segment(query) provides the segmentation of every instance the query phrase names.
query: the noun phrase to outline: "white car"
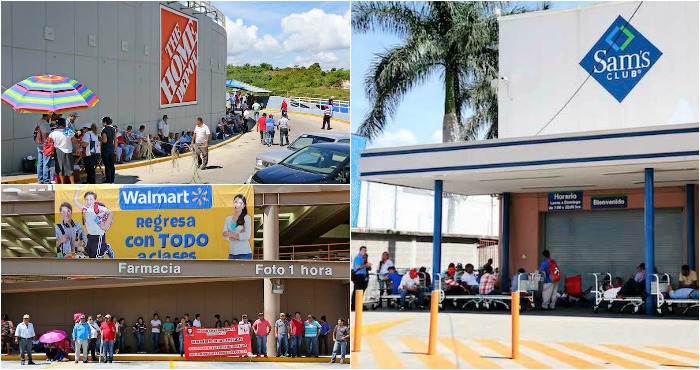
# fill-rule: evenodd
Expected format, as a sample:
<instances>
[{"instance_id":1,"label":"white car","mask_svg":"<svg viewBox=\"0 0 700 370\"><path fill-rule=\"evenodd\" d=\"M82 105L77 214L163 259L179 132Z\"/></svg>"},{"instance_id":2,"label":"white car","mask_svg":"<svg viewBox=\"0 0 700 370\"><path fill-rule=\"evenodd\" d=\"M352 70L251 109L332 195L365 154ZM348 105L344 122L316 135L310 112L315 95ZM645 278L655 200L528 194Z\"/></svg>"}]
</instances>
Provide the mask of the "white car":
<instances>
[{"instance_id":1,"label":"white car","mask_svg":"<svg viewBox=\"0 0 700 370\"><path fill-rule=\"evenodd\" d=\"M268 151L258 154L256 158L255 169L257 171L270 166L275 165L295 152L312 144L332 142L345 143L350 143L351 138L350 134L332 133L327 133L318 133L302 134L288 146L273 150Z\"/></svg>"}]
</instances>

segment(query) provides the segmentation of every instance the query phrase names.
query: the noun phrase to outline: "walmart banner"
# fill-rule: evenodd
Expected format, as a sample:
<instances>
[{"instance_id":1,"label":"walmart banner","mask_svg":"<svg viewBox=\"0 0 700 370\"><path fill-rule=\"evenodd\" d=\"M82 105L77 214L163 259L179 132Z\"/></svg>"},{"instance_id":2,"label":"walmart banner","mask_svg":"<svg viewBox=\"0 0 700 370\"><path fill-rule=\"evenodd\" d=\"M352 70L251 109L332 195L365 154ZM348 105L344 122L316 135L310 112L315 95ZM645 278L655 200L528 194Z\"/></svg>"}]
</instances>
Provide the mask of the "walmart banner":
<instances>
[{"instance_id":1,"label":"walmart banner","mask_svg":"<svg viewBox=\"0 0 700 370\"><path fill-rule=\"evenodd\" d=\"M128 258L151 259L252 259L254 202L252 185L191 185L147 186L136 185L120 186L116 185L84 186L65 185L56 188L55 195L57 256L65 258Z\"/></svg>"}]
</instances>

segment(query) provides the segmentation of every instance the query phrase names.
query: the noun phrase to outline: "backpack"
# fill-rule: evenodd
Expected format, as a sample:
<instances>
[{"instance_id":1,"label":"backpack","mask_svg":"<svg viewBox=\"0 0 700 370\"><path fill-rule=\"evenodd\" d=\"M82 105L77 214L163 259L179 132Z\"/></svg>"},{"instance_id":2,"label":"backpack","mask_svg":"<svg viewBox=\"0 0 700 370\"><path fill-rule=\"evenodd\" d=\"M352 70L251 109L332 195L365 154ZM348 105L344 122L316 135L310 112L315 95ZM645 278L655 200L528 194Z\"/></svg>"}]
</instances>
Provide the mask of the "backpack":
<instances>
[{"instance_id":1,"label":"backpack","mask_svg":"<svg viewBox=\"0 0 700 370\"><path fill-rule=\"evenodd\" d=\"M99 207L101 206L106 208L106 207L103 203L99 202L95 202L93 205L93 209L96 215L99 215ZM85 224L85 214L87 209L85 208L83 208L82 213L82 222L84 226ZM99 220L102 221L104 220Z\"/></svg>"},{"instance_id":2,"label":"backpack","mask_svg":"<svg viewBox=\"0 0 700 370\"><path fill-rule=\"evenodd\" d=\"M549 269L548 273L553 283L556 283L560 281L561 276L561 272L555 260L551 259L550 260L549 265Z\"/></svg>"},{"instance_id":3,"label":"backpack","mask_svg":"<svg viewBox=\"0 0 700 370\"><path fill-rule=\"evenodd\" d=\"M43 148L43 155L49 157L50 157L54 156L55 152L55 148L53 139L50 137L48 137L45 142Z\"/></svg>"},{"instance_id":4,"label":"backpack","mask_svg":"<svg viewBox=\"0 0 700 370\"><path fill-rule=\"evenodd\" d=\"M37 124L34 130L33 135L33 139L36 145L41 145L42 143L43 138L41 130L38 124Z\"/></svg>"}]
</instances>

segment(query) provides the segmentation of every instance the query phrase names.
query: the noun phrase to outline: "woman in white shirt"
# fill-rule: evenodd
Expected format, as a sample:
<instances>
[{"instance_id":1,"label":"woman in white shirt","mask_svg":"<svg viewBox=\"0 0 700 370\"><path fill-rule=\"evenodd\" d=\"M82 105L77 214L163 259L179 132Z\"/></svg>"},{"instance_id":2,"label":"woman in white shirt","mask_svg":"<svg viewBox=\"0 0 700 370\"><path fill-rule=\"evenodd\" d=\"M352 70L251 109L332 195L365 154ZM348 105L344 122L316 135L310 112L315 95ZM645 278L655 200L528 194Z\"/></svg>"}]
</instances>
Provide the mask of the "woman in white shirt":
<instances>
[{"instance_id":1,"label":"woman in white shirt","mask_svg":"<svg viewBox=\"0 0 700 370\"><path fill-rule=\"evenodd\" d=\"M234 196L234 214L226 217L223 227L223 238L229 242L229 259L252 259L252 250L249 241L252 230L252 221L250 216L248 215L246 198L241 194Z\"/></svg>"}]
</instances>

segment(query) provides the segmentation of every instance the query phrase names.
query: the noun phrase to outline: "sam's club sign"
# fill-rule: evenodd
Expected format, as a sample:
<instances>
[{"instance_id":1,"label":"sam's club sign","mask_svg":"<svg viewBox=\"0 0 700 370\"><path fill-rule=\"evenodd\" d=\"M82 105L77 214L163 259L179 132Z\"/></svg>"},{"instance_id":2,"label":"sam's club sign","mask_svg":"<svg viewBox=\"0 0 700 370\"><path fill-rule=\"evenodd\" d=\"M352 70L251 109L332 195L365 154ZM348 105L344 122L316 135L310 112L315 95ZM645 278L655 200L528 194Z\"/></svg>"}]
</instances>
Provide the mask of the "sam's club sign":
<instances>
[{"instance_id":1,"label":"sam's club sign","mask_svg":"<svg viewBox=\"0 0 700 370\"><path fill-rule=\"evenodd\" d=\"M618 102L622 102L625 98L651 68L663 53L657 48L637 30L619 15L617 18L583 59L578 63L609 92Z\"/></svg>"},{"instance_id":2,"label":"sam's club sign","mask_svg":"<svg viewBox=\"0 0 700 370\"><path fill-rule=\"evenodd\" d=\"M127 186L119 188L119 202L121 210L146 210L169 209L207 209L212 208L212 189L211 185L198 185L194 186L186 185L180 186Z\"/></svg>"}]
</instances>

